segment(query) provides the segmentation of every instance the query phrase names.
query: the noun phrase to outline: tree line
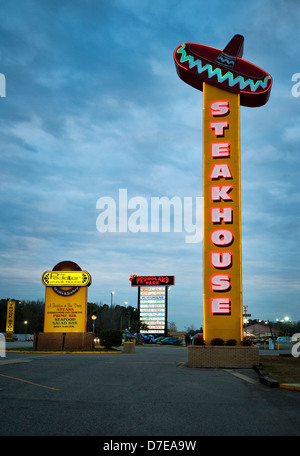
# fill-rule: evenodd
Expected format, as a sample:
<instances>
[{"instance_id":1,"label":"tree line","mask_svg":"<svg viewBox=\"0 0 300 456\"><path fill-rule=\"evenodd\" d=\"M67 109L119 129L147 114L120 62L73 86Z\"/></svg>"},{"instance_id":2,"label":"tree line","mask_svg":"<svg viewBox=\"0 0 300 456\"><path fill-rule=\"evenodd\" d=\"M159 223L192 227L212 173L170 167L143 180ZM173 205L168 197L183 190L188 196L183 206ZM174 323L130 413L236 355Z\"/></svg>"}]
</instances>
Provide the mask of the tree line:
<instances>
[{"instance_id":1,"label":"tree line","mask_svg":"<svg viewBox=\"0 0 300 456\"><path fill-rule=\"evenodd\" d=\"M93 331L93 324L92 315L96 316L94 327L97 335L102 329L109 329L124 330L131 326L135 326L134 322L139 321L138 310L131 306L121 306L117 304L112 306L107 304L87 302L87 332ZM22 334L26 333L31 334L35 332L42 332L44 325L44 301L36 300L38 301L25 300L23 301L15 300L15 309L14 334ZM7 299L0 299L0 332L5 332L6 325L7 305Z\"/></svg>"}]
</instances>

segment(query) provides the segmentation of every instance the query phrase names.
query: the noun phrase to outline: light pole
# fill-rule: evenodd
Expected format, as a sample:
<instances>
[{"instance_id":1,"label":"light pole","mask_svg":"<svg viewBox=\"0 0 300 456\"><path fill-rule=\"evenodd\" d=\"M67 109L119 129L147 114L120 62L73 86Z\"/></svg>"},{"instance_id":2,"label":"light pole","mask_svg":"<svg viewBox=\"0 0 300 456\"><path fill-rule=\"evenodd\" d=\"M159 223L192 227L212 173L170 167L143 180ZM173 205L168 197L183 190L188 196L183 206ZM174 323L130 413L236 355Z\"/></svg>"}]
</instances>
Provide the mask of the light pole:
<instances>
[{"instance_id":1,"label":"light pole","mask_svg":"<svg viewBox=\"0 0 300 456\"><path fill-rule=\"evenodd\" d=\"M113 305L113 296L115 292L113 290L111 293L111 309Z\"/></svg>"},{"instance_id":2,"label":"light pole","mask_svg":"<svg viewBox=\"0 0 300 456\"><path fill-rule=\"evenodd\" d=\"M115 292L113 291L111 291L111 302L110 315L111 313L110 317L110 321L111 319L110 324L112 330L112 316L113 300L113 296Z\"/></svg>"},{"instance_id":3,"label":"light pole","mask_svg":"<svg viewBox=\"0 0 300 456\"><path fill-rule=\"evenodd\" d=\"M92 315L91 317L93 321L93 334L95 334L95 322L97 318L97 316L96 315Z\"/></svg>"},{"instance_id":4,"label":"light pole","mask_svg":"<svg viewBox=\"0 0 300 456\"><path fill-rule=\"evenodd\" d=\"M25 329L25 341L27 341L27 327L28 321L24 321Z\"/></svg>"},{"instance_id":5,"label":"light pole","mask_svg":"<svg viewBox=\"0 0 300 456\"><path fill-rule=\"evenodd\" d=\"M128 329L130 330L131 323L130 322L130 310L129 308L128 317ZM125 302L126 309L127 311L127 308L128 302Z\"/></svg>"}]
</instances>

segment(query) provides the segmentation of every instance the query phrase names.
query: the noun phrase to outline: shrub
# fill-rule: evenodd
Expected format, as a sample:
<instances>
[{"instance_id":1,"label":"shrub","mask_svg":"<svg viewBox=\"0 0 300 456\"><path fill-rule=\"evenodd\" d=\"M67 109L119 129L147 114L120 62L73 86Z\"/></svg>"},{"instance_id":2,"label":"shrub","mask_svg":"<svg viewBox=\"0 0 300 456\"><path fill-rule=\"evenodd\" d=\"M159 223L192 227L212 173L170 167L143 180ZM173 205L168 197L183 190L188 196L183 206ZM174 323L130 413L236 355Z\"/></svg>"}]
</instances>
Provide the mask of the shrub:
<instances>
[{"instance_id":1,"label":"shrub","mask_svg":"<svg viewBox=\"0 0 300 456\"><path fill-rule=\"evenodd\" d=\"M224 340L220 338L214 338L213 340L212 338L211 345L220 346L224 346Z\"/></svg>"},{"instance_id":2,"label":"shrub","mask_svg":"<svg viewBox=\"0 0 300 456\"><path fill-rule=\"evenodd\" d=\"M230 339L228 340L227 340L225 345L228 346L235 346L237 343L235 339Z\"/></svg>"},{"instance_id":3,"label":"shrub","mask_svg":"<svg viewBox=\"0 0 300 456\"><path fill-rule=\"evenodd\" d=\"M200 337L202 338L198 337L194 339L194 345L205 345L205 343L202 337Z\"/></svg>"},{"instance_id":4,"label":"shrub","mask_svg":"<svg viewBox=\"0 0 300 456\"><path fill-rule=\"evenodd\" d=\"M244 338L242 344L244 346L249 346L253 345L252 341L249 339Z\"/></svg>"},{"instance_id":5,"label":"shrub","mask_svg":"<svg viewBox=\"0 0 300 456\"><path fill-rule=\"evenodd\" d=\"M110 348L113 346L117 346L121 345L122 341L122 335L120 331L116 330L111 330L108 329L100 331L99 337L100 339L100 344L104 346L106 348Z\"/></svg>"}]
</instances>

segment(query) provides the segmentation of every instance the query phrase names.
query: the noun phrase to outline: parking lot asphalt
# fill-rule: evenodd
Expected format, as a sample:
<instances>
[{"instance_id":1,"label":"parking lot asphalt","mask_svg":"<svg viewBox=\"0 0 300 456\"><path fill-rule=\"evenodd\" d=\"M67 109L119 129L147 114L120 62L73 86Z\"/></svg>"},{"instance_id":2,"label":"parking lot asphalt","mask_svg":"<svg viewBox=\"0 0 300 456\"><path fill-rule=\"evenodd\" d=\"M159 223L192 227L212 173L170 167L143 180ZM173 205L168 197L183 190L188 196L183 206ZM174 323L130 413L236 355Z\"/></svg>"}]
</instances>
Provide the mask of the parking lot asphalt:
<instances>
[{"instance_id":1,"label":"parking lot asphalt","mask_svg":"<svg viewBox=\"0 0 300 456\"><path fill-rule=\"evenodd\" d=\"M178 436L300 436L300 394L296 391L269 388L260 382L256 372L252 369L209 369L187 368L187 347L149 346L137 346L134 353L100 354L85 354L9 353L0 359L1 436Z\"/></svg>"}]
</instances>

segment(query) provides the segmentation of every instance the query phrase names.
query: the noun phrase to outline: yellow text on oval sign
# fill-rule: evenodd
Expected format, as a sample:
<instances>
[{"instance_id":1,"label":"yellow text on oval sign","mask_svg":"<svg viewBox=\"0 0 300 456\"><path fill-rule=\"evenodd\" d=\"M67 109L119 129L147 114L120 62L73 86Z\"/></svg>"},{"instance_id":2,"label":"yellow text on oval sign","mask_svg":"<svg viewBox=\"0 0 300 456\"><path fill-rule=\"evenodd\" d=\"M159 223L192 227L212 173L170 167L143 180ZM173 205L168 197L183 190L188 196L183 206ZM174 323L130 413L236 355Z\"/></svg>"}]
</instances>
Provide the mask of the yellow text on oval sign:
<instances>
[{"instance_id":1,"label":"yellow text on oval sign","mask_svg":"<svg viewBox=\"0 0 300 456\"><path fill-rule=\"evenodd\" d=\"M82 286L86 286L90 285L91 281L90 274L86 271L46 271L42 277L42 281L45 286L68 287L73 286L71 287L77 286L75 287Z\"/></svg>"}]
</instances>

